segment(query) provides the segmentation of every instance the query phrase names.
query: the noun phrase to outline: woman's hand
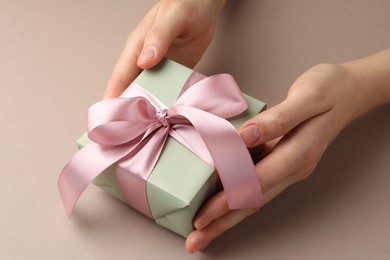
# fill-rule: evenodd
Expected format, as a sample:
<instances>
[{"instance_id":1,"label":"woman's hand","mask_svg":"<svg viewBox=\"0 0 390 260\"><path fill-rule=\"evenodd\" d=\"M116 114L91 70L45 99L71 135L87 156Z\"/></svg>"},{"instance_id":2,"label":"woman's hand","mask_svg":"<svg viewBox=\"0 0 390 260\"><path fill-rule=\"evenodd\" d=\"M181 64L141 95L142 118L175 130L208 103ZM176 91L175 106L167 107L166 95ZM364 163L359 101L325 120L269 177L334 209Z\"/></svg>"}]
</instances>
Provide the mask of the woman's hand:
<instances>
[{"instance_id":1,"label":"woman's hand","mask_svg":"<svg viewBox=\"0 0 390 260\"><path fill-rule=\"evenodd\" d=\"M116 64L105 91L104 98L110 98L119 96L123 91L135 78L143 69L149 68L154 66L165 56L178 62L188 67L193 67L199 61L212 39L217 18L219 13L227 0L162 0L154 5L134 31L132 31L128 37L126 44Z\"/></svg>"},{"instance_id":2,"label":"woman's hand","mask_svg":"<svg viewBox=\"0 0 390 260\"><path fill-rule=\"evenodd\" d=\"M348 123L360 115L377 106L390 102L390 50L365 59L341 65L321 64L312 68L297 79L290 88L287 98L281 103L245 122L239 130L243 141L250 147L266 143L265 150L269 153L255 166L260 180L265 205L289 186L308 177L313 171L326 149ZM225 193L222 191L209 200L196 216L194 223L195 229L188 237L186 243L187 251L191 253L201 250L217 237L247 217L255 213L258 209L229 210Z\"/></svg>"}]
</instances>

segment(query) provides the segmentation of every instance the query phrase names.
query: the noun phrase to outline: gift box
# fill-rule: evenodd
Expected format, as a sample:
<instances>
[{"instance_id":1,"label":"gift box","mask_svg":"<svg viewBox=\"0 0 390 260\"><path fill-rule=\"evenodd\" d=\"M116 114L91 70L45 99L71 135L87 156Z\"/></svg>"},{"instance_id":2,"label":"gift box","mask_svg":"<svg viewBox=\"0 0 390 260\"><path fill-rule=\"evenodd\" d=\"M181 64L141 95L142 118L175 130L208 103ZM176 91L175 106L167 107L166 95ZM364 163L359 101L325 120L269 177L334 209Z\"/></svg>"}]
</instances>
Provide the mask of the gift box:
<instances>
[{"instance_id":1,"label":"gift box","mask_svg":"<svg viewBox=\"0 0 390 260\"><path fill-rule=\"evenodd\" d=\"M201 158L189 149L191 144L184 145L176 139L168 136L165 141L161 152L148 178L140 177L136 170L128 170L129 165L126 160L127 157L132 157L136 151L104 170L94 179L93 183L123 202L128 204L154 220L160 225L184 237L188 235L193 229L193 220L197 211L206 200L217 192L218 175L214 169L212 163L206 163L204 158ZM168 107L175 103L179 93L183 93L183 85L188 88L206 77L188 68L169 60L164 60L153 69L145 70L135 79L134 84L141 87L157 98ZM237 129L245 121L265 109L265 103L249 96L243 94L248 106L246 110L227 120ZM91 143L86 133L76 141L80 149ZM120 97L126 98L135 94L128 94L130 87ZM133 189L130 195L124 194L123 190ZM147 200L147 207L143 204L139 205L142 200ZM254 149L251 154L256 154L258 149ZM65 193L64 188L60 188L61 194ZM146 142L140 139L139 143ZM73 183L64 185L67 187Z\"/></svg>"}]
</instances>

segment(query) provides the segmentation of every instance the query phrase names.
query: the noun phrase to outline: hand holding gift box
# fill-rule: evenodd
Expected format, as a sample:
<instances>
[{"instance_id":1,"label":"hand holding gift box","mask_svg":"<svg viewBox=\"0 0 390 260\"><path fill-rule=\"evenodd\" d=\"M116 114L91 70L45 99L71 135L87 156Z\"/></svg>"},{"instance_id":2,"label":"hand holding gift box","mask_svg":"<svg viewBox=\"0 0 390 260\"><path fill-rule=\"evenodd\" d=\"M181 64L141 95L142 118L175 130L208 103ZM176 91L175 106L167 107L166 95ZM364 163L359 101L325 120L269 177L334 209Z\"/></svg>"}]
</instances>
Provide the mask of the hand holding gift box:
<instances>
[{"instance_id":1,"label":"hand holding gift box","mask_svg":"<svg viewBox=\"0 0 390 260\"><path fill-rule=\"evenodd\" d=\"M230 208L258 207L261 202L261 191L253 163L247 150L232 124L236 127L263 109L265 104L247 96L243 97L232 77L226 74L216 75L209 78L171 61L164 61L155 69L144 71L119 98L101 101L91 107L88 116L88 133L90 141L84 136L79 141L79 146L84 146L65 167L59 179L59 189L69 216L75 204L84 189L95 179L95 183L115 196L147 216L155 219L157 223L183 236L187 236L193 228L192 220L203 201L216 192L217 179L213 169L217 170L227 195ZM230 123L224 119L230 119Z\"/></svg>"}]
</instances>

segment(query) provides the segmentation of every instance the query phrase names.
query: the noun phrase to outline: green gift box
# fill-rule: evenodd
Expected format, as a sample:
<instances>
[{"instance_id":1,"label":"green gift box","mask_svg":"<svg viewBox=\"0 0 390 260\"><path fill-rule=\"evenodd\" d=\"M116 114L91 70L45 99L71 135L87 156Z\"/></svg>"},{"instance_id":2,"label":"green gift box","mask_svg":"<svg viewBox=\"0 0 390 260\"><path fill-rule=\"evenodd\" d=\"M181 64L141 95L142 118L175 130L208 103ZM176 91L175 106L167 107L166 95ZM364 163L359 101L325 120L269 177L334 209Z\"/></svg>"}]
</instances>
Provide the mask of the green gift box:
<instances>
[{"instance_id":1,"label":"green gift box","mask_svg":"<svg viewBox=\"0 0 390 260\"><path fill-rule=\"evenodd\" d=\"M150 211L154 220L160 225L184 237L188 236L193 229L193 218L204 201L217 192L217 176L213 169L172 137L168 137L157 163L146 182L146 193ZM148 91L168 106L172 105L193 71L190 69L170 60L164 60L153 69L145 70L136 78L134 82ZM121 201L126 202L120 191L115 171L115 165L111 165L92 182ZM254 98L243 94L249 106L247 110L229 121L236 129L245 121L265 109L266 104ZM79 150L90 142L86 133L77 140ZM259 149L253 149L250 154L256 154Z\"/></svg>"}]
</instances>

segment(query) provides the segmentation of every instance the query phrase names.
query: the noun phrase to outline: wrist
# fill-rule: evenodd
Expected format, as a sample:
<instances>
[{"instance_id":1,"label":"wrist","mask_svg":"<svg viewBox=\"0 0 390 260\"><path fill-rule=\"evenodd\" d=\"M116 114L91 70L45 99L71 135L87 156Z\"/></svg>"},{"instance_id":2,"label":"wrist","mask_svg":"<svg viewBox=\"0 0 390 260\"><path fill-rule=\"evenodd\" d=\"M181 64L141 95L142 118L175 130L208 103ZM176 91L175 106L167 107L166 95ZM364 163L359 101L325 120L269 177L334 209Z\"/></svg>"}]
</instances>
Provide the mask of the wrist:
<instances>
[{"instance_id":1,"label":"wrist","mask_svg":"<svg viewBox=\"0 0 390 260\"><path fill-rule=\"evenodd\" d=\"M349 80L352 94L351 98L354 105L354 110L352 116L352 120L379 106L390 103L390 50L389 50L364 58L339 65L344 69Z\"/></svg>"}]
</instances>

